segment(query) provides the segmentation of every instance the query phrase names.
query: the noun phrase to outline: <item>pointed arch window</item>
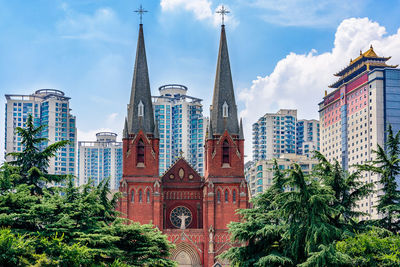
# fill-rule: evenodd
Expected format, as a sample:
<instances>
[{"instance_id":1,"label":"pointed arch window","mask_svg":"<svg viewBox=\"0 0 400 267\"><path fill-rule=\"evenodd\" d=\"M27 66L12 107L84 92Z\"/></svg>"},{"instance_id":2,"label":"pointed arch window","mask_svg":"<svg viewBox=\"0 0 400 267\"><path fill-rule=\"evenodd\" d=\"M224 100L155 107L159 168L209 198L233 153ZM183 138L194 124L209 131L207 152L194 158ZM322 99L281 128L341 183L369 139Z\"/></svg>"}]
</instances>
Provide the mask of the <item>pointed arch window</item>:
<instances>
[{"instance_id":1,"label":"pointed arch window","mask_svg":"<svg viewBox=\"0 0 400 267\"><path fill-rule=\"evenodd\" d=\"M138 115L139 117L143 117L144 115L144 105L142 101L140 101L138 105Z\"/></svg>"},{"instance_id":2,"label":"pointed arch window","mask_svg":"<svg viewBox=\"0 0 400 267\"><path fill-rule=\"evenodd\" d=\"M229 144L227 140L226 139L223 143L222 152L222 163L225 164L229 164Z\"/></svg>"},{"instance_id":3,"label":"pointed arch window","mask_svg":"<svg viewBox=\"0 0 400 267\"><path fill-rule=\"evenodd\" d=\"M233 190L233 197L232 195L233 199L232 197L233 202L236 202L236 190Z\"/></svg>"},{"instance_id":4,"label":"pointed arch window","mask_svg":"<svg viewBox=\"0 0 400 267\"><path fill-rule=\"evenodd\" d=\"M131 192L131 202L134 203L134 197L135 199L134 191L133 189Z\"/></svg>"},{"instance_id":5,"label":"pointed arch window","mask_svg":"<svg viewBox=\"0 0 400 267\"><path fill-rule=\"evenodd\" d=\"M221 193L219 189L217 192L217 202L220 203L221 201Z\"/></svg>"},{"instance_id":6,"label":"pointed arch window","mask_svg":"<svg viewBox=\"0 0 400 267\"><path fill-rule=\"evenodd\" d=\"M145 148L144 143L142 139L141 138L138 142L137 147L137 163L140 164L140 163L144 164L144 162Z\"/></svg>"},{"instance_id":7,"label":"pointed arch window","mask_svg":"<svg viewBox=\"0 0 400 267\"><path fill-rule=\"evenodd\" d=\"M228 190L225 190L225 202L228 202Z\"/></svg>"},{"instance_id":8,"label":"pointed arch window","mask_svg":"<svg viewBox=\"0 0 400 267\"><path fill-rule=\"evenodd\" d=\"M141 204L142 200L142 190L140 190L139 193L139 201Z\"/></svg>"},{"instance_id":9,"label":"pointed arch window","mask_svg":"<svg viewBox=\"0 0 400 267\"><path fill-rule=\"evenodd\" d=\"M227 101L225 101L222 107L223 115L224 118L228 117L229 113L229 108L227 103L225 102Z\"/></svg>"},{"instance_id":10,"label":"pointed arch window","mask_svg":"<svg viewBox=\"0 0 400 267\"><path fill-rule=\"evenodd\" d=\"M150 203L150 192L151 191L147 190L146 197L147 203Z\"/></svg>"}]
</instances>

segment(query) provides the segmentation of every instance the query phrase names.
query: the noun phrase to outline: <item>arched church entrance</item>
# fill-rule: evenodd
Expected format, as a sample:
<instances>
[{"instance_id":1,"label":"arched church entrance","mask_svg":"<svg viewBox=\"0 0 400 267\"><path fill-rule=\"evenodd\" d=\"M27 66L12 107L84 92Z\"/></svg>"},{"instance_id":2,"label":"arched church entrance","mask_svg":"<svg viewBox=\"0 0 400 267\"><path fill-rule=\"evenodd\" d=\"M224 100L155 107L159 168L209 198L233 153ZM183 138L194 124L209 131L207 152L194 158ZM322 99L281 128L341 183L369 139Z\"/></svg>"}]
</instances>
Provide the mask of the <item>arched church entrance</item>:
<instances>
[{"instance_id":1,"label":"arched church entrance","mask_svg":"<svg viewBox=\"0 0 400 267\"><path fill-rule=\"evenodd\" d=\"M187 243L181 242L183 243L176 244L176 248L172 251L171 259L177 262L179 267L202 267L199 255L195 249L190 245Z\"/></svg>"}]
</instances>

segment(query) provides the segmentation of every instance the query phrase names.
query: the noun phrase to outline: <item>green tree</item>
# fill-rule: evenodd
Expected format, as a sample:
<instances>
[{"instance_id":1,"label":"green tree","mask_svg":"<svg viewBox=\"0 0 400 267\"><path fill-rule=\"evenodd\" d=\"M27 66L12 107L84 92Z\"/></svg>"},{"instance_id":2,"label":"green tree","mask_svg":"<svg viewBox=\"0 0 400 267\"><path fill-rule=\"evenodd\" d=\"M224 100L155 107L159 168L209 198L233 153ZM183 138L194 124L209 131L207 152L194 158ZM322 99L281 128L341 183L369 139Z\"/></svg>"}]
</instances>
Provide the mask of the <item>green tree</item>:
<instances>
[{"instance_id":1,"label":"green tree","mask_svg":"<svg viewBox=\"0 0 400 267\"><path fill-rule=\"evenodd\" d=\"M31 188L34 186L25 184L14 185L14 181L20 179L19 168L11 166L6 163L0 168L0 227L11 227L14 231L18 231L22 233L28 231L28 232L37 230L35 225L31 220L31 208L35 206L41 200L36 196L31 194Z\"/></svg>"},{"instance_id":2,"label":"green tree","mask_svg":"<svg viewBox=\"0 0 400 267\"><path fill-rule=\"evenodd\" d=\"M34 245L34 239L28 238L24 235L14 235L10 229L0 229L0 266L27 266L35 262L35 258L34 256L35 252Z\"/></svg>"},{"instance_id":3,"label":"green tree","mask_svg":"<svg viewBox=\"0 0 400 267\"><path fill-rule=\"evenodd\" d=\"M362 215L367 215L366 213L360 212L355 210L358 201L374 192L373 189L374 183L365 183L360 179L361 171L356 171L350 174L349 172L343 169L337 160L331 163L319 152L315 152L315 157L319 162L315 167L313 171L315 176L325 185L332 189L335 197L333 201L328 204L337 212L329 214L330 222L337 227L343 230L346 230L351 233L358 231L364 228L364 224L357 221L356 218Z\"/></svg>"},{"instance_id":4,"label":"green tree","mask_svg":"<svg viewBox=\"0 0 400 267\"><path fill-rule=\"evenodd\" d=\"M124 220L118 220L109 226L105 227L98 231L82 236L81 240L87 244L95 252L94 254L98 262L105 262L109 264L117 260L130 266L175 266L175 262L166 258L171 255L169 252L173 247L163 234L152 225L142 225L138 223L131 223L127 224Z\"/></svg>"},{"instance_id":5,"label":"green tree","mask_svg":"<svg viewBox=\"0 0 400 267\"><path fill-rule=\"evenodd\" d=\"M330 164L321 154L317 153L316 158L320 161L310 174L304 174L299 165L295 164L288 170L280 171L276 163L274 165L274 177L272 186L264 193L255 198L252 209L245 209L239 211L243 218L242 222L231 223L229 227L233 240L242 243L247 243L247 246L235 247L222 254L221 257L228 259L237 266L345 266L351 263L351 257L335 249L335 243L356 231L364 228L353 219L360 214L352 211L356 204L356 201L370 193L372 185L359 182L360 173L349 174L341 168L337 162Z\"/></svg>"},{"instance_id":6,"label":"green tree","mask_svg":"<svg viewBox=\"0 0 400 267\"><path fill-rule=\"evenodd\" d=\"M387 137L387 141L385 145L386 150L378 144L377 149L372 152L376 155L376 158L370 162L359 167L360 170L367 171L378 174L380 178L379 183L382 187L381 190L383 194L379 194L379 199L377 207L378 212L383 216L382 219L378 220L378 225L392 232L400 232L400 192L398 189L398 185L395 178L400 176L400 130L395 136L391 126L389 125Z\"/></svg>"},{"instance_id":7,"label":"green tree","mask_svg":"<svg viewBox=\"0 0 400 267\"><path fill-rule=\"evenodd\" d=\"M55 156L55 152L69 143L68 140L59 141L46 147L41 151L39 147L41 143L50 141L46 138L40 137L41 133L46 126L43 125L35 127L33 120L32 115L29 115L26 122L26 128L18 127L17 126L16 131L22 138L21 142L24 147L23 152L14 152L7 154L15 159L9 163L20 168L21 179L14 181L20 184L34 185L31 189L31 194L41 194L43 184L50 182L58 182L66 178L62 175L47 174L47 169L49 166L49 159Z\"/></svg>"},{"instance_id":8,"label":"green tree","mask_svg":"<svg viewBox=\"0 0 400 267\"><path fill-rule=\"evenodd\" d=\"M287 242L287 252L293 259L296 264L305 262L312 253L318 252L325 246L329 246L333 241L338 239L341 235L340 229L330 222L330 215L338 212L328 204L335 200L333 190L328 186L321 184L319 180L311 176L304 175L299 165L294 164L293 169L288 170L288 180L286 184L290 189L277 196L278 201L282 203L281 211L281 215L287 225L287 229L283 236ZM331 265L337 264L335 258Z\"/></svg>"},{"instance_id":9,"label":"green tree","mask_svg":"<svg viewBox=\"0 0 400 267\"><path fill-rule=\"evenodd\" d=\"M352 261L352 264L347 266L373 267L384 266L400 266L400 236L392 233L386 230L376 228L367 232L358 234L353 237L349 237L342 241L337 242L336 247L337 251L344 253L351 257Z\"/></svg>"},{"instance_id":10,"label":"green tree","mask_svg":"<svg viewBox=\"0 0 400 267\"><path fill-rule=\"evenodd\" d=\"M62 147L67 142L61 142L50 146L40 151L37 146L46 139L36 137L40 132L41 127L35 128L30 117L27 123L27 128L19 130L23 138L24 148L23 152L11 154L17 159L10 164L4 164L0 169L0 227L8 227L10 232L5 234L5 240L12 240L1 247L12 252L6 260L14 260L14 256L21 261L21 265L56 266L174 266L174 262L165 258L169 257L169 251L173 246L162 233L151 225L141 225L119 218L119 214L115 209L119 194L112 195L109 188L109 181L106 179L97 186L93 186L91 182L79 188L74 185L73 176L55 176L47 173L48 162L58 148ZM66 187L51 187L50 182L60 181L66 177ZM25 253L21 246L27 249ZM25 254L34 256L28 258Z\"/></svg>"},{"instance_id":11,"label":"green tree","mask_svg":"<svg viewBox=\"0 0 400 267\"><path fill-rule=\"evenodd\" d=\"M167 240L165 236L151 225L141 225L119 218L115 208L115 197L106 197L109 191L108 180L104 181L94 188L90 183L78 188L74 186L73 178L69 176L66 187L49 191L43 187L43 195L30 195L30 186L23 184L19 185L14 189L10 189L6 191L0 191L0 226L7 227L12 227L12 231L40 240L34 244L39 258L40 266L74 266L69 262L80 257L83 259L75 262L85 262L92 261L96 264L108 266L114 265L119 266L174 266L174 262L165 258L169 257L169 250L173 247ZM0 173L0 178L5 176Z\"/></svg>"},{"instance_id":12,"label":"green tree","mask_svg":"<svg viewBox=\"0 0 400 267\"><path fill-rule=\"evenodd\" d=\"M291 259L285 255L285 242L281 239L286 227L280 219L279 206L276 202L276 196L283 193L283 189L286 179L284 174L279 168L275 160L273 169L274 173L273 184L266 192L251 200L253 208L249 209L243 209L238 211L242 218L242 222L231 222L229 225L231 235L231 239L241 243L248 243L244 246L232 247L221 255L221 257L229 260L233 266L289 266L293 263Z\"/></svg>"},{"instance_id":13,"label":"green tree","mask_svg":"<svg viewBox=\"0 0 400 267\"><path fill-rule=\"evenodd\" d=\"M65 266L71 266L75 267L84 266L88 266L94 263L91 258L88 248L77 243L70 246L63 242L63 237L55 235L50 238L45 238L40 236L32 237L26 234L22 235L13 233L10 229L0 229L0 266Z\"/></svg>"}]
</instances>

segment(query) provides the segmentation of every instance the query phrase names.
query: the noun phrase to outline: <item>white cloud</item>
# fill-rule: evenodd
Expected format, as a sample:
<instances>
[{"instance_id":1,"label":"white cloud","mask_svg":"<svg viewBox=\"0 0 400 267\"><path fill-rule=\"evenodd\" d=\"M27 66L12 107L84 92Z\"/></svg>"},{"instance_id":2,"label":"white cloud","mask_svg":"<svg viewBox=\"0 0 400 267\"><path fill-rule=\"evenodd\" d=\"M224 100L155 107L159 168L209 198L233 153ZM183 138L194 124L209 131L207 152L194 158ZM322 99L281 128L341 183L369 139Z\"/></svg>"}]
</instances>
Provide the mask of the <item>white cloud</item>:
<instances>
[{"instance_id":1,"label":"white cloud","mask_svg":"<svg viewBox=\"0 0 400 267\"><path fill-rule=\"evenodd\" d=\"M221 24L221 20L220 15L215 12L220 9L222 5L218 5L213 12L212 6L212 2L207 0L161 0L160 4L163 12L173 12L180 9L184 9L186 11L193 12L197 20L207 20L211 22L214 26L218 26ZM225 16L225 20L226 24L229 24L231 28L235 28L239 23L237 19L231 14ZM229 6L225 5L223 6L227 9L230 10Z\"/></svg>"},{"instance_id":2,"label":"white cloud","mask_svg":"<svg viewBox=\"0 0 400 267\"><path fill-rule=\"evenodd\" d=\"M126 41L120 37L121 30L125 28L112 8L105 7L95 10L93 14L80 13L72 9L65 2L61 6L65 13L65 17L57 23L57 29L60 33L62 38L69 39L94 40L98 40L116 43L125 43Z\"/></svg>"},{"instance_id":3,"label":"white cloud","mask_svg":"<svg viewBox=\"0 0 400 267\"><path fill-rule=\"evenodd\" d=\"M360 0L354 0L350 1L346 0L321 0L317 1L313 0L255 0L250 1L250 5L261 10L263 19L268 22L286 26L301 26L322 27L335 25L344 18L356 15L358 11L362 10L364 2Z\"/></svg>"},{"instance_id":4,"label":"white cloud","mask_svg":"<svg viewBox=\"0 0 400 267\"><path fill-rule=\"evenodd\" d=\"M372 44L377 54L383 56L394 56L388 63L395 64L400 63L400 29L394 34L388 36L384 27L366 18L353 18L344 20L338 27L335 36L334 46L331 51L320 54L313 49L308 54L299 54L291 53L277 63L272 73L263 77L258 77L252 83L251 87L243 90L239 93L238 100L244 102L245 108L241 113L244 122L246 142L246 153L251 156L251 125L261 116L268 112L275 112L282 108L291 108L298 109L298 118L318 118L318 105L328 87L337 78L332 75L346 66L351 58L358 57L361 48L364 52Z\"/></svg>"},{"instance_id":5,"label":"white cloud","mask_svg":"<svg viewBox=\"0 0 400 267\"><path fill-rule=\"evenodd\" d=\"M118 114L120 113L110 113L112 114L107 115L105 120L103 121L102 126L102 127L94 129L88 129L87 125L77 125L78 129L77 130L77 137L78 141L95 141L96 139L96 133L101 132L113 132L118 134L117 140L121 141L122 137L122 128L123 124L120 122L123 121L123 117Z\"/></svg>"},{"instance_id":6,"label":"white cloud","mask_svg":"<svg viewBox=\"0 0 400 267\"><path fill-rule=\"evenodd\" d=\"M96 141L96 134L100 132L111 132L113 131L109 128L104 128L94 129L86 131L82 130L78 128L77 131L78 142L79 141Z\"/></svg>"},{"instance_id":7,"label":"white cloud","mask_svg":"<svg viewBox=\"0 0 400 267\"><path fill-rule=\"evenodd\" d=\"M193 0L189 1L185 0L161 0L160 4L162 8L163 11L172 11L176 9L181 7L188 11L190 11L194 13L196 18L200 20L202 20L208 18L212 15L211 12L211 1L205 0Z\"/></svg>"},{"instance_id":8,"label":"white cloud","mask_svg":"<svg viewBox=\"0 0 400 267\"><path fill-rule=\"evenodd\" d=\"M111 114L107 116L107 124L111 124L115 123L117 118L119 114L117 113L111 113Z\"/></svg>"}]
</instances>

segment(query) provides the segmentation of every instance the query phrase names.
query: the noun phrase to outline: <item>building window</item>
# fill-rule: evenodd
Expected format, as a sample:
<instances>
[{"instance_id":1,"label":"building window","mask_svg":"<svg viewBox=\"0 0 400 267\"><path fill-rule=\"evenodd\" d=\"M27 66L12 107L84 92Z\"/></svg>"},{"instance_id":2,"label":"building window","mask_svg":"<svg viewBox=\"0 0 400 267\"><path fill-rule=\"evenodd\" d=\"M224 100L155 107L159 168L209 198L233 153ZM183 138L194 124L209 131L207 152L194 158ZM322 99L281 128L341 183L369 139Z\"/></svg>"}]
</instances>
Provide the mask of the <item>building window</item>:
<instances>
[{"instance_id":1,"label":"building window","mask_svg":"<svg viewBox=\"0 0 400 267\"><path fill-rule=\"evenodd\" d=\"M139 193L139 202L142 203L142 190L140 190Z\"/></svg>"},{"instance_id":2,"label":"building window","mask_svg":"<svg viewBox=\"0 0 400 267\"><path fill-rule=\"evenodd\" d=\"M131 193L131 202L134 203L134 190L132 190Z\"/></svg>"},{"instance_id":3,"label":"building window","mask_svg":"<svg viewBox=\"0 0 400 267\"><path fill-rule=\"evenodd\" d=\"M225 101L222 108L223 108L223 116L224 118L229 116L227 115L229 114L228 111L228 105Z\"/></svg>"},{"instance_id":4,"label":"building window","mask_svg":"<svg viewBox=\"0 0 400 267\"><path fill-rule=\"evenodd\" d=\"M233 202L236 202L236 190L233 190Z\"/></svg>"},{"instance_id":5,"label":"building window","mask_svg":"<svg viewBox=\"0 0 400 267\"><path fill-rule=\"evenodd\" d=\"M151 191L147 190L146 199L147 199L147 203L150 203L150 192Z\"/></svg>"},{"instance_id":6,"label":"building window","mask_svg":"<svg viewBox=\"0 0 400 267\"><path fill-rule=\"evenodd\" d=\"M229 144L227 140L226 139L223 143L223 149L222 153L223 158L222 163L225 164L229 164Z\"/></svg>"},{"instance_id":7,"label":"building window","mask_svg":"<svg viewBox=\"0 0 400 267\"><path fill-rule=\"evenodd\" d=\"M228 190L225 190L225 202L228 202Z\"/></svg>"},{"instance_id":8,"label":"building window","mask_svg":"<svg viewBox=\"0 0 400 267\"><path fill-rule=\"evenodd\" d=\"M138 115L139 117L143 117L144 115L144 106L141 100L138 105Z\"/></svg>"},{"instance_id":9,"label":"building window","mask_svg":"<svg viewBox=\"0 0 400 267\"><path fill-rule=\"evenodd\" d=\"M145 164L144 163L144 155L145 149L144 144L142 140L143 139L140 139L137 146L137 162L138 164L141 163Z\"/></svg>"},{"instance_id":10,"label":"building window","mask_svg":"<svg viewBox=\"0 0 400 267\"><path fill-rule=\"evenodd\" d=\"M220 203L221 199L221 193L219 189L217 192L217 202Z\"/></svg>"}]
</instances>

